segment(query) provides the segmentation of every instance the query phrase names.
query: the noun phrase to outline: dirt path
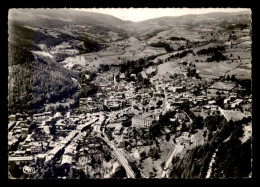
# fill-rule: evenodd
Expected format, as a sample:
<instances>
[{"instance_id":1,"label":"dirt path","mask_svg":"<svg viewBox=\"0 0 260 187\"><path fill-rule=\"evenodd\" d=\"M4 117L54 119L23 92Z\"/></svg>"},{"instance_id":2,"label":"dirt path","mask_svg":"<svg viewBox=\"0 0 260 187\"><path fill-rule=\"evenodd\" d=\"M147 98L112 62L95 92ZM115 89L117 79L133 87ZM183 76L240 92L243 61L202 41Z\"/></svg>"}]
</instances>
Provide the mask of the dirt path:
<instances>
[{"instance_id":1,"label":"dirt path","mask_svg":"<svg viewBox=\"0 0 260 187\"><path fill-rule=\"evenodd\" d=\"M167 177L168 179L167 171L168 173L169 168L172 164L172 160L174 156L175 156L183 150L184 146L182 145L175 145L175 147L172 153L166 162L164 167L163 172L161 176L163 178Z\"/></svg>"}]
</instances>

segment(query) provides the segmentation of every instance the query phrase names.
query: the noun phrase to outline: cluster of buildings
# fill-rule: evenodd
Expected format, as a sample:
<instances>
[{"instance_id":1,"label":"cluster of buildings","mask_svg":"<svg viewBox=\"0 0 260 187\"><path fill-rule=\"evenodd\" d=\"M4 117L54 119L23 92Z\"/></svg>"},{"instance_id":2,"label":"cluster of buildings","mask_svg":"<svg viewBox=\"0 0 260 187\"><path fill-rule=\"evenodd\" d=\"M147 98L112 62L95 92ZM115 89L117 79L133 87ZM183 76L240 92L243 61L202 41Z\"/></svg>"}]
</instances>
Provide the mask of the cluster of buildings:
<instances>
[{"instance_id":1,"label":"cluster of buildings","mask_svg":"<svg viewBox=\"0 0 260 187\"><path fill-rule=\"evenodd\" d=\"M32 118L26 117L29 122L24 121L20 121L25 118L18 117L21 115L10 115L9 132L9 143L8 141L9 149L9 160L12 160L12 158L16 158L15 160L19 161L19 158L30 157L31 161L39 159L45 161L51 160L54 157L59 153L63 151L71 141L79 133L76 129L76 124L80 121L79 116L70 115L70 112L69 112L62 116L60 112L53 114L50 112L46 112L39 114L34 114ZM32 132L28 133L28 127L33 126ZM51 132L51 128L55 128L55 132ZM17 116L19 121L12 121L17 119Z\"/></svg>"},{"instance_id":2,"label":"cluster of buildings","mask_svg":"<svg viewBox=\"0 0 260 187\"><path fill-rule=\"evenodd\" d=\"M195 140L194 135L190 135L189 132L182 132L181 136L175 138L175 143L176 141L177 145L184 145L184 147L190 146L191 144L195 142Z\"/></svg>"},{"instance_id":3,"label":"cluster of buildings","mask_svg":"<svg viewBox=\"0 0 260 187\"><path fill-rule=\"evenodd\" d=\"M10 153L14 153L14 150L19 146L19 142L23 140L27 136L30 124L29 126L29 122L30 123L32 119L28 115L24 115L19 113L12 115L9 116L8 131L8 149L12 152ZM24 151L23 152L21 152L25 154L30 152L30 149L28 149L24 147Z\"/></svg>"}]
</instances>

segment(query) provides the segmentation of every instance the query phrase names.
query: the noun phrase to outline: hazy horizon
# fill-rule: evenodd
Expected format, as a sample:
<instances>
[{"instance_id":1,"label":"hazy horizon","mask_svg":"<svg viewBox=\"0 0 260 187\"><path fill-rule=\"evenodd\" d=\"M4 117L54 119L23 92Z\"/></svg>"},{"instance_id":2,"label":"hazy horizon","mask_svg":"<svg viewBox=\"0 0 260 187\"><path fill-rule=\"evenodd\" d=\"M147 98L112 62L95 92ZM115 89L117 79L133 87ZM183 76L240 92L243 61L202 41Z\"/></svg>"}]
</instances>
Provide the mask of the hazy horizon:
<instances>
[{"instance_id":1,"label":"hazy horizon","mask_svg":"<svg viewBox=\"0 0 260 187\"><path fill-rule=\"evenodd\" d=\"M89 8L85 9L85 8L76 9L74 10L89 12L100 13L110 15L125 21L130 21L137 22L144 21L150 19L162 17L167 16L174 16L174 17L186 15L191 14L203 14L217 12L239 12L243 11L250 10L249 8Z\"/></svg>"}]
</instances>

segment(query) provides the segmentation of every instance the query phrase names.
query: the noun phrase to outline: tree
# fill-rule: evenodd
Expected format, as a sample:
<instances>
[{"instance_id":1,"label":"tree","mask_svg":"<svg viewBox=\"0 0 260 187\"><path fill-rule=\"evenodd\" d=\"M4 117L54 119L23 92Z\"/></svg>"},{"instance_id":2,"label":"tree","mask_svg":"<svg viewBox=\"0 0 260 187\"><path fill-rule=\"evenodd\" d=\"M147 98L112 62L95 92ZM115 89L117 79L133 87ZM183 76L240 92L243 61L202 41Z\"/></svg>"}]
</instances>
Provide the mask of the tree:
<instances>
[{"instance_id":1,"label":"tree","mask_svg":"<svg viewBox=\"0 0 260 187\"><path fill-rule=\"evenodd\" d=\"M230 81L230 78L229 73L226 78L227 81Z\"/></svg>"},{"instance_id":2,"label":"tree","mask_svg":"<svg viewBox=\"0 0 260 187\"><path fill-rule=\"evenodd\" d=\"M124 168L122 167L124 166L121 166L117 167L115 172L112 177L112 178L121 179L125 177L126 177L126 172Z\"/></svg>"},{"instance_id":3,"label":"tree","mask_svg":"<svg viewBox=\"0 0 260 187\"><path fill-rule=\"evenodd\" d=\"M13 177L18 178L22 175L22 171L23 170L19 169L19 164L18 166L15 162L11 162L11 164L9 166L9 170L8 170L11 174Z\"/></svg>"},{"instance_id":4,"label":"tree","mask_svg":"<svg viewBox=\"0 0 260 187\"><path fill-rule=\"evenodd\" d=\"M86 179L87 178L83 170L80 169L79 172L78 178L81 179Z\"/></svg>"},{"instance_id":5,"label":"tree","mask_svg":"<svg viewBox=\"0 0 260 187\"><path fill-rule=\"evenodd\" d=\"M148 154L150 158L151 157L153 159L158 159L159 157L159 150L158 149L154 147L155 148L152 148L150 149Z\"/></svg>"},{"instance_id":6,"label":"tree","mask_svg":"<svg viewBox=\"0 0 260 187\"><path fill-rule=\"evenodd\" d=\"M131 125L131 120L126 120L128 121L124 121L122 124L122 126L126 127L130 127Z\"/></svg>"},{"instance_id":7,"label":"tree","mask_svg":"<svg viewBox=\"0 0 260 187\"><path fill-rule=\"evenodd\" d=\"M37 126L36 122L32 122L29 127L28 129L28 133L30 134L34 131L33 130L37 128Z\"/></svg>"},{"instance_id":8,"label":"tree","mask_svg":"<svg viewBox=\"0 0 260 187\"><path fill-rule=\"evenodd\" d=\"M157 103L158 107L159 106L163 104L162 100L159 100Z\"/></svg>"},{"instance_id":9,"label":"tree","mask_svg":"<svg viewBox=\"0 0 260 187\"><path fill-rule=\"evenodd\" d=\"M234 74L231 76L231 81L234 82L237 80Z\"/></svg>"},{"instance_id":10,"label":"tree","mask_svg":"<svg viewBox=\"0 0 260 187\"><path fill-rule=\"evenodd\" d=\"M147 156L145 151L144 151L140 153L141 160L144 160Z\"/></svg>"},{"instance_id":11,"label":"tree","mask_svg":"<svg viewBox=\"0 0 260 187\"><path fill-rule=\"evenodd\" d=\"M170 134L168 134L170 133L166 134L166 141L169 141L170 139Z\"/></svg>"},{"instance_id":12,"label":"tree","mask_svg":"<svg viewBox=\"0 0 260 187\"><path fill-rule=\"evenodd\" d=\"M104 159L105 157L106 162L109 162L112 158L110 154L105 154Z\"/></svg>"},{"instance_id":13,"label":"tree","mask_svg":"<svg viewBox=\"0 0 260 187\"><path fill-rule=\"evenodd\" d=\"M218 91L216 93L220 98L221 93Z\"/></svg>"},{"instance_id":14,"label":"tree","mask_svg":"<svg viewBox=\"0 0 260 187\"><path fill-rule=\"evenodd\" d=\"M160 166L161 166L162 169L164 169L165 165L165 161L163 161Z\"/></svg>"},{"instance_id":15,"label":"tree","mask_svg":"<svg viewBox=\"0 0 260 187\"><path fill-rule=\"evenodd\" d=\"M50 128L50 133L51 135L55 135L56 133L56 125L54 124L52 124Z\"/></svg>"}]
</instances>

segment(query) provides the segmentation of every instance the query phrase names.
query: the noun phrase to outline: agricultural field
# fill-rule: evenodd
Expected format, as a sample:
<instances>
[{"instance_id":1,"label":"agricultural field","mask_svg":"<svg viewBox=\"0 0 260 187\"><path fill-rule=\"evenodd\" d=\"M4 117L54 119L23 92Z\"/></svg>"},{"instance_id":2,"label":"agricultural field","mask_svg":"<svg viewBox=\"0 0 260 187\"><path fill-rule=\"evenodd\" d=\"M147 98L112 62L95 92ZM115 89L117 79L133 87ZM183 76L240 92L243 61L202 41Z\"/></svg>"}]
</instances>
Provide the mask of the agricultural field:
<instances>
[{"instance_id":1,"label":"agricultural field","mask_svg":"<svg viewBox=\"0 0 260 187\"><path fill-rule=\"evenodd\" d=\"M187 71L186 71L184 67L181 67L183 66L178 64L178 63L171 61L164 63L157 66L158 68L157 74L160 75L170 74L172 75L176 73L181 74L179 73L186 74Z\"/></svg>"}]
</instances>

